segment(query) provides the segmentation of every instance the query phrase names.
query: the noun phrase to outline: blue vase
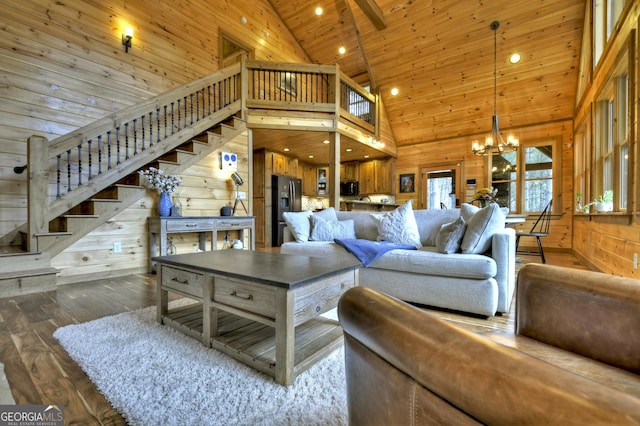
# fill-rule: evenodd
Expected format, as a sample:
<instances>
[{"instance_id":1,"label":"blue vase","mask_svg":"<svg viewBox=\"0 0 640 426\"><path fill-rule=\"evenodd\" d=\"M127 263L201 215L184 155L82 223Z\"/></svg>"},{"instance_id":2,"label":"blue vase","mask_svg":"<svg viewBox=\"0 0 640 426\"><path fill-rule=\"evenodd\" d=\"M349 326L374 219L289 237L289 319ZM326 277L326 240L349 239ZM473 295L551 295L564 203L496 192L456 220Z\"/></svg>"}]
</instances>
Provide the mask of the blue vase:
<instances>
[{"instance_id":1,"label":"blue vase","mask_svg":"<svg viewBox=\"0 0 640 426\"><path fill-rule=\"evenodd\" d=\"M168 192L161 192L161 193L158 205L158 212L161 217L166 217L170 216L172 204L171 198Z\"/></svg>"}]
</instances>

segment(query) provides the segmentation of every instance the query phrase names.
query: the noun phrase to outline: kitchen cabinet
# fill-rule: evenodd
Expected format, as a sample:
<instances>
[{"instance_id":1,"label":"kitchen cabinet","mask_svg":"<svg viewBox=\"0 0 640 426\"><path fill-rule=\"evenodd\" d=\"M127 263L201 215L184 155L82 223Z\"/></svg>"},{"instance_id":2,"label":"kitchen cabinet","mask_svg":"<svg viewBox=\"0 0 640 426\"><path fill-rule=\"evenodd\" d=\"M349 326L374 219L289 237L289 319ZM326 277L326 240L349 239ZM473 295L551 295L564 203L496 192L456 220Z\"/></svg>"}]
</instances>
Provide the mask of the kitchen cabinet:
<instances>
[{"instance_id":1,"label":"kitchen cabinet","mask_svg":"<svg viewBox=\"0 0 640 426\"><path fill-rule=\"evenodd\" d=\"M308 163L300 162L299 166L302 170L302 192L303 196L308 196L312 197L316 196L317 184L317 169L315 165Z\"/></svg>"},{"instance_id":2,"label":"kitchen cabinet","mask_svg":"<svg viewBox=\"0 0 640 426\"><path fill-rule=\"evenodd\" d=\"M298 162L298 167L302 169L302 193L304 196L315 197L324 197L328 196L329 181L328 174L328 166L318 166L314 164L302 162ZM318 194L318 186L320 179L320 170L324 170L326 194Z\"/></svg>"},{"instance_id":3,"label":"kitchen cabinet","mask_svg":"<svg viewBox=\"0 0 640 426\"><path fill-rule=\"evenodd\" d=\"M387 159L385 160L373 160L361 162L359 166L359 192L362 194L394 194L393 181L395 159Z\"/></svg>"},{"instance_id":4,"label":"kitchen cabinet","mask_svg":"<svg viewBox=\"0 0 640 426\"><path fill-rule=\"evenodd\" d=\"M375 185L374 160L360 163L359 168L359 192L362 194L370 194L375 193Z\"/></svg>"},{"instance_id":5,"label":"kitchen cabinet","mask_svg":"<svg viewBox=\"0 0 640 426\"><path fill-rule=\"evenodd\" d=\"M286 176L297 177L298 173L298 159L290 157L280 154L276 153L272 153L272 166L273 174Z\"/></svg>"},{"instance_id":6,"label":"kitchen cabinet","mask_svg":"<svg viewBox=\"0 0 640 426\"><path fill-rule=\"evenodd\" d=\"M349 162L341 163L340 168L340 182L351 181L359 181L359 163L354 161L355 162Z\"/></svg>"}]
</instances>

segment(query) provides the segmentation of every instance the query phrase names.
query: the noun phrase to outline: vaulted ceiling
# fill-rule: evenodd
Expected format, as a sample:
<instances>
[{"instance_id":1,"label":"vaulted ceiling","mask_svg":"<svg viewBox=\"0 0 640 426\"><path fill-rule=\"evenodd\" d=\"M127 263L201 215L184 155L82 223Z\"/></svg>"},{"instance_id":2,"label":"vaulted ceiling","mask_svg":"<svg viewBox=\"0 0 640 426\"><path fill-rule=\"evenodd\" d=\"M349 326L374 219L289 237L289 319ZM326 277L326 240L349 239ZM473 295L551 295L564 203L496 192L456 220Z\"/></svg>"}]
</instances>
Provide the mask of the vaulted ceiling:
<instances>
[{"instance_id":1,"label":"vaulted ceiling","mask_svg":"<svg viewBox=\"0 0 640 426\"><path fill-rule=\"evenodd\" d=\"M570 118L573 114L584 16L585 1L575 0L314 0L268 0L313 62L321 64L339 63L341 70L358 82L368 83L381 94L398 146L443 140L455 137L482 134L490 130L493 111L493 31L489 28L492 21L501 22L497 33L497 110L502 130ZM384 28L378 29L370 18L378 6ZM517 51L523 57L519 64L511 65L507 58ZM389 94L392 87L400 89L397 97ZM322 7L323 13L320 17L315 14L316 7ZM337 52L341 45L347 50L343 56Z\"/></svg>"}]
</instances>

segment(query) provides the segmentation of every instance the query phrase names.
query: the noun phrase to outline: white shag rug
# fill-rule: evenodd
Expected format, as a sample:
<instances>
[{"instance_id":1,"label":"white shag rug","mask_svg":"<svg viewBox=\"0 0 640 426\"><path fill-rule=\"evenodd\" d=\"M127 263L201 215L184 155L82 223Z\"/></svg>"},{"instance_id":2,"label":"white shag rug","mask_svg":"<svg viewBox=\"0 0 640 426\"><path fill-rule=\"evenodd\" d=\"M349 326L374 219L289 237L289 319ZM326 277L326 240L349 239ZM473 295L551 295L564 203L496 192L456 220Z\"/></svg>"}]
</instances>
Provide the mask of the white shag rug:
<instances>
[{"instance_id":1,"label":"white shag rug","mask_svg":"<svg viewBox=\"0 0 640 426\"><path fill-rule=\"evenodd\" d=\"M158 324L155 319L156 307L151 307L136 311L103 318L86 323L66 326L55 331L54 336L86 373L99 390L128 423L135 425L347 425L346 386L344 368L344 352L342 347L295 378L294 384L288 387L277 384L272 378L249 367L214 349L206 348L196 340L169 327ZM171 306L182 304L180 300L173 302Z\"/></svg>"}]
</instances>

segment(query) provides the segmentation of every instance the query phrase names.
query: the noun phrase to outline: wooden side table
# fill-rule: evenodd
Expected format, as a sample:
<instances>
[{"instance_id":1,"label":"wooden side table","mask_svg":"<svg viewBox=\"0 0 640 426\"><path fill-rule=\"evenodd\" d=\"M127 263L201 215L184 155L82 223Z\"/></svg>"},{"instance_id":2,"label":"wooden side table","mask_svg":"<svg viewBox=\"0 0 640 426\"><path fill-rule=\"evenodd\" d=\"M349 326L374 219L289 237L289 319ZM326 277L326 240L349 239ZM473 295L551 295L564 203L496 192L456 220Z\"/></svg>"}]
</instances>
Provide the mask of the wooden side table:
<instances>
[{"instance_id":1,"label":"wooden side table","mask_svg":"<svg viewBox=\"0 0 640 426\"><path fill-rule=\"evenodd\" d=\"M239 230L241 235L240 238L244 240L246 230L250 231L249 247L250 251L255 249L255 216L186 216L184 217L150 217L148 223L149 229L148 233L149 243L149 268L150 272L154 272L154 263L151 259L156 255L163 256L167 255L167 237L169 234L188 233L199 233L199 249L207 252L206 243L207 234L210 234L211 242L211 246L210 250L216 250L217 244L217 233L221 231L230 231Z\"/></svg>"}]
</instances>

